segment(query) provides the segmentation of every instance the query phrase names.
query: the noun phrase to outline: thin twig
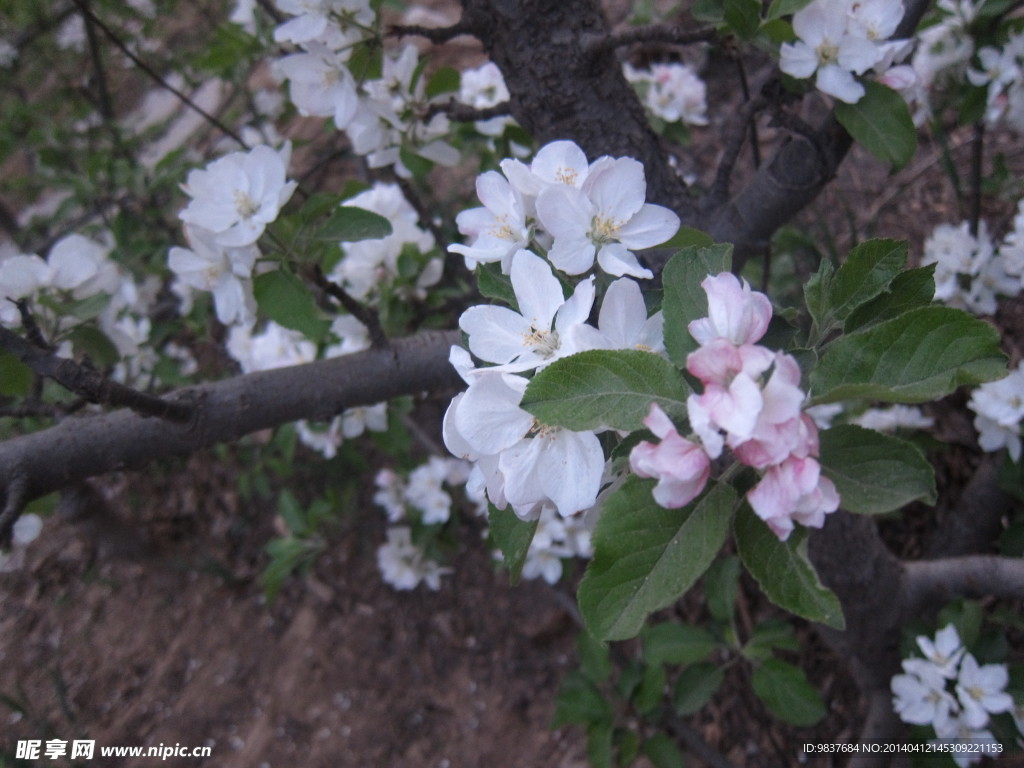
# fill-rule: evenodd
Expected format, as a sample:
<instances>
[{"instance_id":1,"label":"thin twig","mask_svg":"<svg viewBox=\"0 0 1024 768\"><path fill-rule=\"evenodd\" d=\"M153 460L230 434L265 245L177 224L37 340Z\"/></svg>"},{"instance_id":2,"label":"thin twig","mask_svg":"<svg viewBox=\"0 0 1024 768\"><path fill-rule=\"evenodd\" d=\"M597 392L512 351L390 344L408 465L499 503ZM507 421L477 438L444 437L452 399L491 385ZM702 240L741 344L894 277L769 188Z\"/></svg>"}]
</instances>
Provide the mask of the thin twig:
<instances>
[{"instance_id":1,"label":"thin twig","mask_svg":"<svg viewBox=\"0 0 1024 768\"><path fill-rule=\"evenodd\" d=\"M53 346L47 342L36 322L34 317L31 312L27 300L23 298L16 300L12 300L19 312L22 325L25 330L28 340L35 346L44 350L52 350Z\"/></svg>"},{"instance_id":2,"label":"thin twig","mask_svg":"<svg viewBox=\"0 0 1024 768\"><path fill-rule=\"evenodd\" d=\"M187 95L167 82L164 78L130 50L117 34L112 30L87 7L86 0L72 0L81 10L111 41L118 49L156 83L179 99L184 104L201 116L208 122L226 135L234 140L244 149L250 149L249 145L234 131L217 118L209 113L190 99Z\"/></svg>"},{"instance_id":3,"label":"thin twig","mask_svg":"<svg viewBox=\"0 0 1024 768\"><path fill-rule=\"evenodd\" d=\"M191 419L195 410L192 405L184 402L174 402L144 393L110 380L98 372L90 370L73 360L59 357L47 349L36 346L0 325L0 346L6 349L19 360L30 367L38 376L51 378L69 390L91 402L119 407L124 406L140 414L178 422L185 422Z\"/></svg>"},{"instance_id":4,"label":"thin twig","mask_svg":"<svg viewBox=\"0 0 1024 768\"><path fill-rule=\"evenodd\" d=\"M399 37L408 36L418 36L423 37L436 44L444 43L461 35L475 36L469 25L461 20L451 26L435 28L416 25L393 25L389 27L388 34Z\"/></svg>"},{"instance_id":5,"label":"thin twig","mask_svg":"<svg viewBox=\"0 0 1024 768\"><path fill-rule=\"evenodd\" d=\"M583 43L588 53L596 54L634 43L662 43L676 45L688 45L697 43L714 41L717 37L717 31L711 27L693 30L679 26L659 24L652 24L628 29L601 36L592 36Z\"/></svg>"},{"instance_id":6,"label":"thin twig","mask_svg":"<svg viewBox=\"0 0 1024 768\"><path fill-rule=\"evenodd\" d=\"M725 142L722 158L717 169L716 176L707 197L707 205L712 208L724 202L728 196L732 174L740 153L749 133L748 124L752 121L755 114L767 105L767 100L762 94L744 103L738 119L733 123L731 131Z\"/></svg>"},{"instance_id":7,"label":"thin twig","mask_svg":"<svg viewBox=\"0 0 1024 768\"><path fill-rule=\"evenodd\" d=\"M446 114L450 119L460 122L473 122L511 115L511 106L508 100L487 108L475 108L459 102L453 97L446 102L435 102L430 104L423 119L428 121L438 114Z\"/></svg>"},{"instance_id":8,"label":"thin twig","mask_svg":"<svg viewBox=\"0 0 1024 768\"><path fill-rule=\"evenodd\" d=\"M978 121L974 126L972 141L971 161L969 182L970 186L969 213L969 231L972 236L977 237L981 212L984 148L985 126L983 121Z\"/></svg>"},{"instance_id":9,"label":"thin twig","mask_svg":"<svg viewBox=\"0 0 1024 768\"><path fill-rule=\"evenodd\" d=\"M338 300L345 310L366 326L370 338L372 349L386 349L391 345L383 329L378 313L374 308L360 302L353 297L341 286L328 279L323 273L319 265L315 263L310 271L312 281L329 295Z\"/></svg>"}]
</instances>

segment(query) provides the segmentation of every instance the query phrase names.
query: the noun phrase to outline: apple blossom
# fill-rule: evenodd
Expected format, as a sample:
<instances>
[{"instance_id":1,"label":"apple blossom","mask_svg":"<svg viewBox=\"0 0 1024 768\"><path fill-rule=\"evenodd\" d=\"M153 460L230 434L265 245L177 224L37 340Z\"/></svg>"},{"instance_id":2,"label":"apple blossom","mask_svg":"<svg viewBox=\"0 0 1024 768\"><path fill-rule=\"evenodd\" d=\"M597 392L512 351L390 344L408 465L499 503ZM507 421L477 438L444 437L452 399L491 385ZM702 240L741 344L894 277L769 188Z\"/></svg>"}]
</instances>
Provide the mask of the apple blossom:
<instances>
[{"instance_id":1,"label":"apple blossom","mask_svg":"<svg viewBox=\"0 0 1024 768\"><path fill-rule=\"evenodd\" d=\"M669 122L681 121L689 125L704 126L708 124L706 113L706 85L690 66L682 63L653 63L648 71L638 70L627 64L623 67L625 78L639 88L644 105L652 115Z\"/></svg>"},{"instance_id":2,"label":"apple blossom","mask_svg":"<svg viewBox=\"0 0 1024 768\"><path fill-rule=\"evenodd\" d=\"M469 245L451 244L447 250L464 256L467 269L471 270L479 263L500 262L504 273L510 272L513 254L527 246L531 238L531 229L527 226L525 209L522 197L506 178L496 171L487 171L476 179L477 196L484 206L463 211L456 216L456 223L461 234L474 238Z\"/></svg>"},{"instance_id":3,"label":"apple blossom","mask_svg":"<svg viewBox=\"0 0 1024 768\"><path fill-rule=\"evenodd\" d=\"M591 165L586 179L579 189L564 184L551 186L539 192L536 203L537 216L544 228L555 239L547 256L557 268L571 275L582 274L593 267L595 259L603 271L615 276L627 275L650 279L654 274L639 264L632 250L656 246L671 238L679 228L679 217L664 206L646 203L646 183L642 164L631 158L602 157Z\"/></svg>"},{"instance_id":4,"label":"apple blossom","mask_svg":"<svg viewBox=\"0 0 1024 768\"><path fill-rule=\"evenodd\" d=\"M662 441L656 445L645 440L633 448L630 454L630 467L640 477L657 478L658 482L653 492L654 499L660 506L671 509L683 507L699 495L710 477L710 459L702 447L680 436L669 418L656 403L652 403L649 413L642 423Z\"/></svg>"},{"instance_id":5,"label":"apple blossom","mask_svg":"<svg viewBox=\"0 0 1024 768\"><path fill-rule=\"evenodd\" d=\"M664 352L663 314L660 310L649 317L640 287L634 280L624 277L612 282L605 292L600 309L597 328L584 324L573 326L569 331L575 349L636 349L659 354Z\"/></svg>"},{"instance_id":6,"label":"apple blossom","mask_svg":"<svg viewBox=\"0 0 1024 768\"><path fill-rule=\"evenodd\" d=\"M249 152L236 152L215 160L204 169L197 169L190 172L183 190L193 199L179 215L182 220L212 232L217 243L226 247L240 247L253 244L262 234L266 226L277 218L280 208L289 200L298 183L286 180L285 175L291 152L291 143L287 143L279 152L265 145L257 146Z\"/></svg>"},{"instance_id":7,"label":"apple blossom","mask_svg":"<svg viewBox=\"0 0 1024 768\"><path fill-rule=\"evenodd\" d=\"M968 653L962 659L956 685L957 696L962 708L961 720L971 728L982 728L989 722L989 714L1008 712L1013 708L1013 698L1003 690L1010 680L1005 665L995 664L979 665L974 656Z\"/></svg>"},{"instance_id":8,"label":"apple blossom","mask_svg":"<svg viewBox=\"0 0 1024 768\"><path fill-rule=\"evenodd\" d=\"M251 273L259 252L256 246L226 247L217 241L215 234L196 225L186 224L184 229L190 248L172 247L168 255L168 266L181 282L192 288L212 292L218 321L226 325L251 326L255 321L255 300L252 292Z\"/></svg>"},{"instance_id":9,"label":"apple blossom","mask_svg":"<svg viewBox=\"0 0 1024 768\"><path fill-rule=\"evenodd\" d=\"M746 280L742 282L730 272L724 272L713 276L709 275L701 284L706 294L708 303L708 316L691 322L687 327L692 337L703 345L716 338L724 338L737 345L753 344L762 338L772 317L772 304L766 295L752 290Z\"/></svg>"},{"instance_id":10,"label":"apple blossom","mask_svg":"<svg viewBox=\"0 0 1024 768\"><path fill-rule=\"evenodd\" d=\"M781 463L770 467L755 488L748 492L747 499L755 513L763 520L781 540L786 540L794 527L794 521L809 527L823 527L825 515L835 511L839 505L839 497L832 481L822 475L819 463L811 457L790 456Z\"/></svg>"},{"instance_id":11,"label":"apple blossom","mask_svg":"<svg viewBox=\"0 0 1024 768\"><path fill-rule=\"evenodd\" d=\"M593 277L580 282L569 300L564 299L561 285L544 260L528 251L520 250L512 257L511 280L520 312L500 306L475 306L465 311L460 319L459 325L467 335L469 350L482 360L499 364L498 369L511 372L518 372L542 367L576 350L567 347L564 341L574 327L584 323L589 315L594 299Z\"/></svg>"},{"instance_id":12,"label":"apple blossom","mask_svg":"<svg viewBox=\"0 0 1024 768\"><path fill-rule=\"evenodd\" d=\"M339 129L344 129L354 117L358 104L355 80L345 64L346 57L330 50L322 44L310 44L308 52L293 54L273 63L273 72L280 79L290 81L290 97L301 115L333 118L335 126Z\"/></svg>"},{"instance_id":13,"label":"apple blossom","mask_svg":"<svg viewBox=\"0 0 1024 768\"><path fill-rule=\"evenodd\" d=\"M436 562L426 558L422 550L411 540L411 530L404 525L388 528L386 543L378 548L377 553L378 566L384 581L399 591L415 589L422 581L432 590L437 591L440 587L440 577L445 574L451 572L451 568L442 568Z\"/></svg>"}]
</instances>

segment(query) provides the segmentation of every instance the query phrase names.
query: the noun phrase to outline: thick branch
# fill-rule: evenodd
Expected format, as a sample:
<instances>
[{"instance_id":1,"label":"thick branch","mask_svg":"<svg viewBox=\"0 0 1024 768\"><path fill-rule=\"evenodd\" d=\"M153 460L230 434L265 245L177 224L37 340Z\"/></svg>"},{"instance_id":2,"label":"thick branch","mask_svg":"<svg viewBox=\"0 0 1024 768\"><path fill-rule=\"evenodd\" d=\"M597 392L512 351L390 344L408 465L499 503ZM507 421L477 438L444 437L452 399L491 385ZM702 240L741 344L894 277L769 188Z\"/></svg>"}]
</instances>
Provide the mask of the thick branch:
<instances>
[{"instance_id":1,"label":"thick branch","mask_svg":"<svg viewBox=\"0 0 1024 768\"><path fill-rule=\"evenodd\" d=\"M909 562L905 564L905 582L904 601L908 614L913 614L931 605L944 603L959 598L977 598L985 596L1012 599L1024 597L1024 559L985 555L974 555L934 560Z\"/></svg>"},{"instance_id":2,"label":"thick branch","mask_svg":"<svg viewBox=\"0 0 1024 768\"><path fill-rule=\"evenodd\" d=\"M457 332L427 332L393 342L389 349L368 351L298 366L250 374L177 392L170 398L196 404L197 416L188 426L144 417L124 410L96 416L67 419L47 430L0 442L0 492L10 505L14 478L22 478L26 501L90 477L122 469L140 467L152 461L189 453L218 442L231 441L253 432L301 419L328 419L350 407L372 404L403 395L443 392L461 387L461 381L447 362L449 347L460 339Z\"/></svg>"}]
</instances>

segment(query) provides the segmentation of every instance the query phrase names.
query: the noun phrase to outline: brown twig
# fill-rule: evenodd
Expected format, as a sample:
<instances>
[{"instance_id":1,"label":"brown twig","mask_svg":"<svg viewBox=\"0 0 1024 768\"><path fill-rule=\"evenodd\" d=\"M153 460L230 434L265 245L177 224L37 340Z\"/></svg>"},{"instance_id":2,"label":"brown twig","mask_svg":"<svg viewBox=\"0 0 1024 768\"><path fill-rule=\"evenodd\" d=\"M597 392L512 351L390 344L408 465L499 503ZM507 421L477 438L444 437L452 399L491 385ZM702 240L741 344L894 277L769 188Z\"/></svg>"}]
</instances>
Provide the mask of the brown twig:
<instances>
[{"instance_id":1,"label":"brown twig","mask_svg":"<svg viewBox=\"0 0 1024 768\"><path fill-rule=\"evenodd\" d=\"M585 41L584 46L588 53L595 54L609 51L615 48L636 43L662 43L676 45L688 45L697 43L714 41L717 37L717 32L712 28L705 28L694 30L675 25L653 24L623 30L605 35L594 36Z\"/></svg>"},{"instance_id":2,"label":"brown twig","mask_svg":"<svg viewBox=\"0 0 1024 768\"><path fill-rule=\"evenodd\" d=\"M249 145L233 130L194 102L184 93L170 84L144 61L137 56L120 38L117 34L100 19L87 7L86 0L73 0L85 16L109 38L114 45L142 71L159 85L179 99L181 102L201 116L220 131L234 140L244 149L250 149Z\"/></svg>"},{"instance_id":3,"label":"brown twig","mask_svg":"<svg viewBox=\"0 0 1024 768\"><path fill-rule=\"evenodd\" d=\"M423 119L428 121L438 114L446 114L450 119L460 122L473 122L511 115L511 106L508 101L486 108L475 108L459 102L453 97L446 102L435 102L430 104Z\"/></svg>"},{"instance_id":4,"label":"brown twig","mask_svg":"<svg viewBox=\"0 0 1024 768\"><path fill-rule=\"evenodd\" d=\"M57 356L49 350L31 343L8 329L0 327L0 345L33 370L38 376L52 379L70 391L91 402L118 407L127 407L143 416L151 416L176 422L187 422L192 418L194 411L193 405L183 402L174 402L143 393L110 380L98 372L88 369L75 361Z\"/></svg>"},{"instance_id":5,"label":"brown twig","mask_svg":"<svg viewBox=\"0 0 1024 768\"><path fill-rule=\"evenodd\" d=\"M435 44L445 43L461 35L475 36L472 28L461 20L451 26L435 28L418 25L393 25L389 27L388 34L399 37L408 36L418 36L423 37Z\"/></svg>"},{"instance_id":6,"label":"brown twig","mask_svg":"<svg viewBox=\"0 0 1024 768\"><path fill-rule=\"evenodd\" d=\"M343 287L327 278L323 273L319 265L315 263L310 271L310 276L314 284L338 301L347 312L353 316L367 328L372 348L377 349L387 349L390 344L389 340L382 327L378 313L373 307L363 304L350 295Z\"/></svg>"}]
</instances>

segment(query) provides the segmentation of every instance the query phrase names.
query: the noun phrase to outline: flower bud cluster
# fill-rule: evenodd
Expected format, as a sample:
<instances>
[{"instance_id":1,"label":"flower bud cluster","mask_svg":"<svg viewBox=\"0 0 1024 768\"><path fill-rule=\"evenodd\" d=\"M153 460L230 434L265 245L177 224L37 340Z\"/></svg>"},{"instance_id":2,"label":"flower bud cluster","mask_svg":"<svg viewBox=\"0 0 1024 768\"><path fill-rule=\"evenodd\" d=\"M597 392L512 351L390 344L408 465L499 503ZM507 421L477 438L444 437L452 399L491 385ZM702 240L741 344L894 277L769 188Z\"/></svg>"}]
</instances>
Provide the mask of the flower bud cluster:
<instances>
[{"instance_id":1,"label":"flower bud cluster","mask_svg":"<svg viewBox=\"0 0 1024 768\"><path fill-rule=\"evenodd\" d=\"M699 441L682 438L664 412L654 403L644 423L660 440L659 445L644 441L632 449L630 465L639 476L659 479L653 497L662 507L682 507L701 493L710 475L710 464L728 447L739 462L762 471L760 482L746 495L750 505L780 539L786 540L797 522L813 527L822 527L825 515L838 509L839 498L833 483L821 474L818 457L818 432L814 421L801 410L806 396L799 386L801 374L797 361L792 356L755 344L764 336L773 312L769 299L730 273L720 273L701 282L708 299L708 316L691 322L687 329L700 346L687 357L687 370L703 384L703 393L689 396L687 406L689 421Z\"/></svg>"}]
</instances>

